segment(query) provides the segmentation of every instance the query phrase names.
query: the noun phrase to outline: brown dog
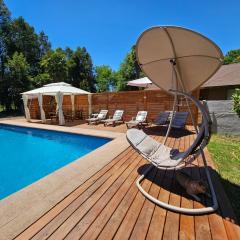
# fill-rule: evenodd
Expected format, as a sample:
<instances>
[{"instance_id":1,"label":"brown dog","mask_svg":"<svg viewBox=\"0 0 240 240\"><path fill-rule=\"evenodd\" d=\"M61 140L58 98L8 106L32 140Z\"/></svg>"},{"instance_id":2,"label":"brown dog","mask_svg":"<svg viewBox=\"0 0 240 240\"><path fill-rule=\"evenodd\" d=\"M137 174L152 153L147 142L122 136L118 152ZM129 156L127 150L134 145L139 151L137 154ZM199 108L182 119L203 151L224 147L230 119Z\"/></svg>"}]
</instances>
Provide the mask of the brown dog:
<instances>
[{"instance_id":1,"label":"brown dog","mask_svg":"<svg viewBox=\"0 0 240 240\"><path fill-rule=\"evenodd\" d=\"M191 179L191 177L187 174L180 171L177 171L176 174L176 178L180 185L184 188L185 188L187 193L191 196L198 201L200 201L200 198L196 195L201 193L206 195L209 197L210 197L209 193L207 191L208 189L206 183L200 180L195 180Z\"/></svg>"}]
</instances>

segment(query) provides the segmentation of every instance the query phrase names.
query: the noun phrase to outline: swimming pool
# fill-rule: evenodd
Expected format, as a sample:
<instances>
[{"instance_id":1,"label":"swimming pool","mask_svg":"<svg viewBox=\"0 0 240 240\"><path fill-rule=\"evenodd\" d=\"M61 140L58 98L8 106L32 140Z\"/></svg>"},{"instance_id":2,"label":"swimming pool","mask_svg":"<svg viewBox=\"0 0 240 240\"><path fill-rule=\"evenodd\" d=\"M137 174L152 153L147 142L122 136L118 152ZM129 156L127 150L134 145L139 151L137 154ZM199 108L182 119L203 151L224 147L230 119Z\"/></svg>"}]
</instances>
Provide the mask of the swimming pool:
<instances>
[{"instance_id":1,"label":"swimming pool","mask_svg":"<svg viewBox=\"0 0 240 240\"><path fill-rule=\"evenodd\" d=\"M25 187L47 175L75 160L81 157L112 140L113 139L76 134L39 129L22 127L0 124L0 200L15 192Z\"/></svg>"}]
</instances>

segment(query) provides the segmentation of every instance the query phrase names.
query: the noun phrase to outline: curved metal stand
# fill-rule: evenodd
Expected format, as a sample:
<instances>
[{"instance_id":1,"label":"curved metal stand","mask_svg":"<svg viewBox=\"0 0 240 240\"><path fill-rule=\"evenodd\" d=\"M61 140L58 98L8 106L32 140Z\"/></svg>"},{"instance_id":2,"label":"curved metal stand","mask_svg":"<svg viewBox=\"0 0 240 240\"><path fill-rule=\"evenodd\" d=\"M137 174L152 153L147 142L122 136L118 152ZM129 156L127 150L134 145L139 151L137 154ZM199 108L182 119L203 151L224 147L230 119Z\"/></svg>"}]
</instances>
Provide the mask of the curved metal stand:
<instances>
[{"instance_id":1,"label":"curved metal stand","mask_svg":"<svg viewBox=\"0 0 240 240\"><path fill-rule=\"evenodd\" d=\"M194 209L190 208L183 208L172 205L161 201L155 198L145 191L141 185L141 183L154 166L155 165L150 165L145 171L138 179L136 182L136 184L141 193L147 198L151 201L159 206L171 211L177 212L179 213L196 215L210 213L215 211L218 207L218 205L215 191L214 190L212 182L209 171L207 167L206 159L203 151L201 151L201 154L203 159L204 167L206 174L211 193L213 204L211 207L198 208Z\"/></svg>"}]
</instances>

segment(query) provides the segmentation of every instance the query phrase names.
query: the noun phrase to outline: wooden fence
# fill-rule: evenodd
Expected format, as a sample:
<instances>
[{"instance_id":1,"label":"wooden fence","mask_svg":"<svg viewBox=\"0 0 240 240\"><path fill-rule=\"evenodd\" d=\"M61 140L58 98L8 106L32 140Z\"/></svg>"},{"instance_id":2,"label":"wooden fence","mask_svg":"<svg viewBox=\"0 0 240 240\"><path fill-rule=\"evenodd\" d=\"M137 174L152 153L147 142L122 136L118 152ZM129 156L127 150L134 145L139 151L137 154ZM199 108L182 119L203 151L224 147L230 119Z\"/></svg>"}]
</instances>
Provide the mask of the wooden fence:
<instances>
[{"instance_id":1,"label":"wooden fence","mask_svg":"<svg viewBox=\"0 0 240 240\"><path fill-rule=\"evenodd\" d=\"M172 110L173 101L173 97L165 92L161 90L145 90L141 91L128 91L124 92L102 93L98 93L92 94L92 112L98 112L102 109L109 109L109 116L112 116L116 109L120 109L124 110L124 120L127 121L132 119L132 117L135 117L138 111L144 110L148 111L148 121L153 121L157 116L160 112ZM86 95L79 95L75 97L75 108L78 110L83 110L83 115L85 119L89 114L88 109L89 111L88 96ZM55 107L55 99L49 96L43 96L43 106L47 117L49 111L54 111ZM38 103L37 98L29 102L30 113L32 118L40 118ZM64 96L63 105L63 111L70 110L71 108L71 100L69 96ZM178 111L189 111L184 101L180 99L178 109ZM198 112L196 108L190 102L190 106L194 115L196 121L198 117ZM198 98L199 96L199 91L195 91L193 95ZM188 123L192 122L191 121L189 116Z\"/></svg>"}]
</instances>

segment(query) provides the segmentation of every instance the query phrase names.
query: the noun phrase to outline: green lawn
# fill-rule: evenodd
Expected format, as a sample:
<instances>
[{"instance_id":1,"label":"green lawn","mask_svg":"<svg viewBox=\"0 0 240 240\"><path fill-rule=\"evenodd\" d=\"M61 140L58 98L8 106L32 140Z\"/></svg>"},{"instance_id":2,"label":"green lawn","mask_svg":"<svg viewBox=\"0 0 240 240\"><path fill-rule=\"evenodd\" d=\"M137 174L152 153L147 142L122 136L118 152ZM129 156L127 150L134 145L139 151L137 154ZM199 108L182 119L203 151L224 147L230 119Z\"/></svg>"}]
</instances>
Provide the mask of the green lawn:
<instances>
[{"instance_id":1,"label":"green lawn","mask_svg":"<svg viewBox=\"0 0 240 240\"><path fill-rule=\"evenodd\" d=\"M235 212L239 223L240 221L240 137L229 137L225 136L213 135L209 144L208 147L209 150L217 167L217 170L221 176L223 180L223 184L226 192L230 200Z\"/></svg>"}]
</instances>

